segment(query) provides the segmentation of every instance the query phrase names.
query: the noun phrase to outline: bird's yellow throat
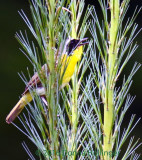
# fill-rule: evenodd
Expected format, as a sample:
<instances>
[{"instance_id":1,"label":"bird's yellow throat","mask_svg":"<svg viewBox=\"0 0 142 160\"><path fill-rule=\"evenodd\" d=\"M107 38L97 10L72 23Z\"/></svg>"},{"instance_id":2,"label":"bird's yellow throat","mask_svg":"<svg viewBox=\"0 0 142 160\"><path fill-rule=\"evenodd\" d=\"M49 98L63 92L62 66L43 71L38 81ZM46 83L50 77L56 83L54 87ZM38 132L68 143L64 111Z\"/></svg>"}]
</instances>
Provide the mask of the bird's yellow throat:
<instances>
[{"instance_id":1,"label":"bird's yellow throat","mask_svg":"<svg viewBox=\"0 0 142 160\"><path fill-rule=\"evenodd\" d=\"M83 51L83 46L80 46L74 50L73 54L69 56L65 55L63 55L62 65L61 69L62 83L61 88L62 88L68 83L69 83L70 80L75 70L75 67L78 61L80 61Z\"/></svg>"}]
</instances>

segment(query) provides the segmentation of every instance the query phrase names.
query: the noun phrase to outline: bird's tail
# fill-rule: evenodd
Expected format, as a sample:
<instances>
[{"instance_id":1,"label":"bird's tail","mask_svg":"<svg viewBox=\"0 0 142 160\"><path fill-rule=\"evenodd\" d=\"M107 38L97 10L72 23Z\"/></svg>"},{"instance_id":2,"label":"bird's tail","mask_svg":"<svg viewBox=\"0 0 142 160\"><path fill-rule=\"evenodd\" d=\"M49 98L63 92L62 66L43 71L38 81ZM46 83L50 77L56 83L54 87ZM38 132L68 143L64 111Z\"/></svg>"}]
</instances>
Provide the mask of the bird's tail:
<instances>
[{"instance_id":1,"label":"bird's tail","mask_svg":"<svg viewBox=\"0 0 142 160\"><path fill-rule=\"evenodd\" d=\"M32 97L30 93L29 92L25 94L24 94L15 106L11 111L7 117L6 118L6 122L9 124L18 116L25 106L27 104L31 101L32 101Z\"/></svg>"}]
</instances>

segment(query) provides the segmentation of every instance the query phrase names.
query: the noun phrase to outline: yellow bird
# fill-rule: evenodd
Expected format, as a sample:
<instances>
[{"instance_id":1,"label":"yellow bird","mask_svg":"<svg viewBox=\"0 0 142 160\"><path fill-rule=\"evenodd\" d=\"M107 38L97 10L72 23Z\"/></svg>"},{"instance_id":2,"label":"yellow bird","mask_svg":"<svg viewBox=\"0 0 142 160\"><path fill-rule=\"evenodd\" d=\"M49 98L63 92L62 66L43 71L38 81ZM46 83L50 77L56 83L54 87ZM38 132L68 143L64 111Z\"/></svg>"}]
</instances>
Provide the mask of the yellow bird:
<instances>
[{"instance_id":1,"label":"yellow bird","mask_svg":"<svg viewBox=\"0 0 142 160\"><path fill-rule=\"evenodd\" d=\"M60 88L62 88L67 84L68 84L75 70L75 65L76 67L77 62L81 60L81 58L83 51L83 45L87 44L89 43L85 41L89 38L83 38L82 40L78 39L67 39L64 47L62 56L61 61L62 62L60 75L62 78L62 83ZM47 103L45 99L44 100L45 91L43 86L42 85L38 76L38 73L35 73L34 75L28 83L23 94L21 98L6 118L6 122L9 124L16 118L27 104L32 101L33 98L31 94L30 93L29 88L34 87L36 88L36 93L41 97L45 104L46 103ZM44 66L43 64L42 70L45 70L46 66L47 67L46 63Z\"/></svg>"}]
</instances>

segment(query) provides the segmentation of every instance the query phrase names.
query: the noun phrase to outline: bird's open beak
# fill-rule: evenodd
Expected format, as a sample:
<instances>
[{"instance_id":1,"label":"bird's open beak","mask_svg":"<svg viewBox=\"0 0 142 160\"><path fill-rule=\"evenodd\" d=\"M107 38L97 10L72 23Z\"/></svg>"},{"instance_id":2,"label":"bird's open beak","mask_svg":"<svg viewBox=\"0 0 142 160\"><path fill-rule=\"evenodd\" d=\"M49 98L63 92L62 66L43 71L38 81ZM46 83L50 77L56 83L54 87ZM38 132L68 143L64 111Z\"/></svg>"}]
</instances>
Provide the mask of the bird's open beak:
<instances>
[{"instance_id":1,"label":"bird's open beak","mask_svg":"<svg viewBox=\"0 0 142 160\"><path fill-rule=\"evenodd\" d=\"M84 45L89 44L88 40L87 42L88 38L84 38L82 39L81 39L78 46L80 46Z\"/></svg>"}]
</instances>

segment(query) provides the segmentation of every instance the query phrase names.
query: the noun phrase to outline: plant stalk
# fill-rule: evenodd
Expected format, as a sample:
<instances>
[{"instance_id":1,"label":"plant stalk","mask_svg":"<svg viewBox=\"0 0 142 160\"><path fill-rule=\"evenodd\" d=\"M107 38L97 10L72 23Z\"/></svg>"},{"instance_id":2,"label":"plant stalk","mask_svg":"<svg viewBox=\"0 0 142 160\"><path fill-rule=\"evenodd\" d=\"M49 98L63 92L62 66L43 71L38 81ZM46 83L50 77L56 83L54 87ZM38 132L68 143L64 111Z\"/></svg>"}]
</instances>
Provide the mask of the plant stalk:
<instances>
[{"instance_id":1,"label":"plant stalk","mask_svg":"<svg viewBox=\"0 0 142 160\"><path fill-rule=\"evenodd\" d=\"M73 74L72 81L73 88L72 97L72 120L71 124L72 126L71 145L71 151L75 151L77 150L76 141L75 143L76 139L75 141L77 130L78 121L77 123L78 112L77 107L78 90L77 81L78 83L77 72L77 65L75 68L74 76ZM71 37L76 39L77 37L77 31L76 24L77 26L76 21L77 23L76 16L76 1L73 1L71 6L72 18L72 30ZM73 160L77 159L76 158L76 155L75 154L70 158Z\"/></svg>"},{"instance_id":2,"label":"plant stalk","mask_svg":"<svg viewBox=\"0 0 142 160\"><path fill-rule=\"evenodd\" d=\"M113 151L112 144L112 134L113 126L114 108L113 98L114 96L114 89L115 83L114 79L115 77L115 73L114 71L117 58L117 39L119 20L119 0L111 0L110 3L111 20L110 33L110 38L108 56L108 68L106 74L106 85L104 110L104 134L103 139L104 143L103 150L104 160L110 160L113 158L111 157L110 157L108 153L111 151Z\"/></svg>"},{"instance_id":3,"label":"plant stalk","mask_svg":"<svg viewBox=\"0 0 142 160\"><path fill-rule=\"evenodd\" d=\"M49 31L49 44L48 48L49 52L49 68L50 72L49 79L49 85L48 92L49 94L48 98L49 116L49 125L50 133L51 145L51 149L49 150L54 150L53 160L59 159L57 157L57 153L59 144L58 143L57 126L57 113L56 98L56 89L55 84L56 80L55 73L55 66L54 49L52 48L55 48L55 29L54 31L53 26L55 26L55 4L56 4L55 0L47 0L49 13L49 21L48 25Z\"/></svg>"}]
</instances>

